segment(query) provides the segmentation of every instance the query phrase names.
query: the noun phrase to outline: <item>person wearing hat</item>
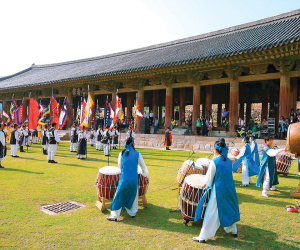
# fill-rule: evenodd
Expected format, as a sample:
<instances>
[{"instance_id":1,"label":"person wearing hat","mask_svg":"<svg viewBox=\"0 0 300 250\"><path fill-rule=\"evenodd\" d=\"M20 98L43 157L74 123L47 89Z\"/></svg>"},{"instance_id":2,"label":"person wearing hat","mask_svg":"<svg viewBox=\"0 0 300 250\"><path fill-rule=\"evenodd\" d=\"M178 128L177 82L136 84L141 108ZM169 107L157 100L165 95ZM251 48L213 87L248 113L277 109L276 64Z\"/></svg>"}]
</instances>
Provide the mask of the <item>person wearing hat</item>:
<instances>
[{"instance_id":1,"label":"person wearing hat","mask_svg":"<svg viewBox=\"0 0 300 250\"><path fill-rule=\"evenodd\" d=\"M4 125L2 122L0 125L0 168L4 168L4 165L3 167L2 162L5 156L6 141L5 134L3 131L4 127Z\"/></svg>"},{"instance_id":2,"label":"person wearing hat","mask_svg":"<svg viewBox=\"0 0 300 250\"><path fill-rule=\"evenodd\" d=\"M43 153L44 155L48 155L47 151L48 149L48 124L46 124L45 123L44 128L42 132L42 143Z\"/></svg>"},{"instance_id":3,"label":"person wearing hat","mask_svg":"<svg viewBox=\"0 0 300 250\"><path fill-rule=\"evenodd\" d=\"M11 133L10 146L11 144L11 156L14 157L20 157L18 156L17 155L19 141L19 137L17 129L18 129L18 125L16 124L14 124Z\"/></svg>"},{"instance_id":4,"label":"person wearing hat","mask_svg":"<svg viewBox=\"0 0 300 250\"><path fill-rule=\"evenodd\" d=\"M265 145L263 151L263 156L262 156L260 169L258 177L256 184L257 187L260 187L261 183L263 186L262 196L268 198L267 191L268 190L274 191L278 191L277 187L275 186L279 184L277 173L276 161L276 157L286 154L287 148L283 149L278 149L276 150L271 148L273 144L273 138L268 136L266 136L264 140L265 140Z\"/></svg>"},{"instance_id":5,"label":"person wearing hat","mask_svg":"<svg viewBox=\"0 0 300 250\"><path fill-rule=\"evenodd\" d=\"M49 143L48 148L48 163L56 163L58 162L54 161L54 157L57 150L57 145L59 145L60 139L58 135L56 128L55 130L56 124L56 122L53 122L51 125L49 130L48 131L48 139Z\"/></svg>"},{"instance_id":6,"label":"person wearing hat","mask_svg":"<svg viewBox=\"0 0 300 250\"><path fill-rule=\"evenodd\" d=\"M106 125L105 131L103 133L103 137L102 141L104 153L105 156L110 156L109 150L110 146L110 142L111 132L108 125Z\"/></svg>"},{"instance_id":7,"label":"person wearing hat","mask_svg":"<svg viewBox=\"0 0 300 250\"><path fill-rule=\"evenodd\" d=\"M126 134L126 139L129 139L127 138L132 137L134 139L136 135L135 134L133 130L132 125L131 126L130 124L129 129Z\"/></svg>"},{"instance_id":8,"label":"person wearing hat","mask_svg":"<svg viewBox=\"0 0 300 250\"><path fill-rule=\"evenodd\" d=\"M251 176L258 175L259 171L259 164L254 161L252 157L249 138L250 137L246 136L242 138L242 142L244 145L239 154L236 158L237 160L233 165L233 172L236 172L242 163L242 183L241 187L244 187L249 185L251 181Z\"/></svg>"},{"instance_id":9,"label":"person wearing hat","mask_svg":"<svg viewBox=\"0 0 300 250\"><path fill-rule=\"evenodd\" d=\"M90 145L93 146L94 146L94 142L97 135L96 130L95 132L94 126L91 127L90 136Z\"/></svg>"},{"instance_id":10,"label":"person wearing hat","mask_svg":"<svg viewBox=\"0 0 300 250\"><path fill-rule=\"evenodd\" d=\"M18 133L19 132L20 141L19 139L20 152L25 152L23 148L25 146L26 142L25 138L29 135L28 134L26 130L26 126L24 123L23 126L19 129Z\"/></svg>"},{"instance_id":11,"label":"person wearing hat","mask_svg":"<svg viewBox=\"0 0 300 250\"><path fill-rule=\"evenodd\" d=\"M70 148L70 152L76 152L76 149L78 141L78 134L79 132L77 128L77 123L74 123L72 128L71 129L71 135Z\"/></svg>"},{"instance_id":12,"label":"person wearing hat","mask_svg":"<svg viewBox=\"0 0 300 250\"><path fill-rule=\"evenodd\" d=\"M6 145L7 131L8 133L7 124L5 123L3 123L3 124L2 128L3 126L2 130L4 134L5 142ZM7 148L5 144L4 157L7 155Z\"/></svg>"},{"instance_id":13,"label":"person wearing hat","mask_svg":"<svg viewBox=\"0 0 300 250\"><path fill-rule=\"evenodd\" d=\"M250 144L252 158L259 166L260 164L260 160L258 150L258 146L255 140L255 136L253 135L250 136L250 140L251 146Z\"/></svg>"},{"instance_id":14,"label":"person wearing hat","mask_svg":"<svg viewBox=\"0 0 300 250\"><path fill-rule=\"evenodd\" d=\"M102 145L102 141L101 143L103 131L103 126L99 125L99 127L96 134L96 150L99 150L100 152Z\"/></svg>"},{"instance_id":15,"label":"person wearing hat","mask_svg":"<svg viewBox=\"0 0 300 250\"><path fill-rule=\"evenodd\" d=\"M129 137L126 141L125 149L119 153L118 162L118 166L121 171L119 183L115 194L110 207L111 211L110 215L106 220L113 221L117 221L117 219L120 215L122 208L127 210L127 213L133 218L135 217L138 210L138 200L139 194L138 190L139 186L138 173L138 166L140 166L144 177L147 177L149 174L147 167L144 162L143 158L141 154L135 150L133 138Z\"/></svg>"},{"instance_id":16,"label":"person wearing hat","mask_svg":"<svg viewBox=\"0 0 300 250\"><path fill-rule=\"evenodd\" d=\"M77 157L78 159L85 160L84 155L86 155L87 145L87 140L88 136L85 130L86 130L86 127L84 126L83 125L78 135L78 140Z\"/></svg>"},{"instance_id":17,"label":"person wearing hat","mask_svg":"<svg viewBox=\"0 0 300 250\"><path fill-rule=\"evenodd\" d=\"M215 142L214 149L214 157L210 164L204 180L200 185L205 191L198 203L195 215L195 222L200 221L203 213L204 202L207 198L207 191L211 190L211 192L204 216L201 230L198 237L193 237L193 240L200 243L205 243L206 239L214 237L219 227L224 227L225 233L231 233L232 237L237 237L237 231L236 222L240 221L240 217L238 200L232 173L232 161L223 155L222 152L226 145L223 141L220 140Z\"/></svg>"},{"instance_id":18,"label":"person wearing hat","mask_svg":"<svg viewBox=\"0 0 300 250\"><path fill-rule=\"evenodd\" d=\"M169 126L165 132L165 140L164 145L166 148L166 150L172 150L169 148L172 144L172 135L171 131L172 131L171 127Z\"/></svg>"},{"instance_id":19,"label":"person wearing hat","mask_svg":"<svg viewBox=\"0 0 300 250\"><path fill-rule=\"evenodd\" d=\"M113 149L117 149L118 142L118 138L120 134L118 131L117 126L114 126L114 130L112 132L112 143Z\"/></svg>"}]
</instances>

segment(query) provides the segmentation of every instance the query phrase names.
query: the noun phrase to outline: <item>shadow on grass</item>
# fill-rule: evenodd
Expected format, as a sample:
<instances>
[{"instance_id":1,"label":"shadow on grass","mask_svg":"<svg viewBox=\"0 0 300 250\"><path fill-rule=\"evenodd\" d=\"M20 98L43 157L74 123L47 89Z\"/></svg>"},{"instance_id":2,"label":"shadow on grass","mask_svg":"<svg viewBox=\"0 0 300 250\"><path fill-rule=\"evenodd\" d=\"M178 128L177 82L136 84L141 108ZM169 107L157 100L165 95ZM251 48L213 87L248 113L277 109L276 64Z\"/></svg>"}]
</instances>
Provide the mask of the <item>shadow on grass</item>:
<instances>
[{"instance_id":1,"label":"shadow on grass","mask_svg":"<svg viewBox=\"0 0 300 250\"><path fill-rule=\"evenodd\" d=\"M20 169L8 168L3 168L5 169L1 169L0 171L4 171L19 172L33 174L45 174L42 172L34 172Z\"/></svg>"},{"instance_id":2,"label":"shadow on grass","mask_svg":"<svg viewBox=\"0 0 300 250\"><path fill-rule=\"evenodd\" d=\"M98 169L98 167L92 167L76 164L75 164L61 163L64 165L76 167L87 168L94 169ZM79 160L77 161L81 162L83 161L76 158L76 160Z\"/></svg>"}]
</instances>

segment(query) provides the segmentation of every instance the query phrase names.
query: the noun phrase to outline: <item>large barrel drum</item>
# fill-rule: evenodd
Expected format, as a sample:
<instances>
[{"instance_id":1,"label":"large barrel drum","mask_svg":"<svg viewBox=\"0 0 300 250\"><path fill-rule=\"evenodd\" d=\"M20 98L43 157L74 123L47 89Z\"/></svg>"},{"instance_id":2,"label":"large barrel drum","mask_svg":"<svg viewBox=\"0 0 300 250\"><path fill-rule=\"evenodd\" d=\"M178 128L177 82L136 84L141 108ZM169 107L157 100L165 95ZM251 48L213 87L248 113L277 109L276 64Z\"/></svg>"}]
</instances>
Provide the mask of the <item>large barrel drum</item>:
<instances>
[{"instance_id":1,"label":"large barrel drum","mask_svg":"<svg viewBox=\"0 0 300 250\"><path fill-rule=\"evenodd\" d=\"M300 123L294 123L290 125L288 129L287 140L287 148L291 153L296 154L296 158L298 156L300 156Z\"/></svg>"}]
</instances>

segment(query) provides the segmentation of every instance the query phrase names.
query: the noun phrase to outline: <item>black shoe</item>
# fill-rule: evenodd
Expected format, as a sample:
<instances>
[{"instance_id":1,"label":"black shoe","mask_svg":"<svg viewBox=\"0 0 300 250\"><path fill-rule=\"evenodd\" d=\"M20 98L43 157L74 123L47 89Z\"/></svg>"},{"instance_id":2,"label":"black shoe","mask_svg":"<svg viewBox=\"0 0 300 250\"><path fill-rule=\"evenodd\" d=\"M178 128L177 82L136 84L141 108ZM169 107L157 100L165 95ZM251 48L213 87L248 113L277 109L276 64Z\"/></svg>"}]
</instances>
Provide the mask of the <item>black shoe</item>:
<instances>
[{"instance_id":1,"label":"black shoe","mask_svg":"<svg viewBox=\"0 0 300 250\"><path fill-rule=\"evenodd\" d=\"M85 158L78 158L81 160L85 160Z\"/></svg>"},{"instance_id":2,"label":"black shoe","mask_svg":"<svg viewBox=\"0 0 300 250\"><path fill-rule=\"evenodd\" d=\"M105 218L109 221L117 221L117 218L106 217L108 218Z\"/></svg>"},{"instance_id":3,"label":"black shoe","mask_svg":"<svg viewBox=\"0 0 300 250\"><path fill-rule=\"evenodd\" d=\"M24 150L20 150L20 152L26 152Z\"/></svg>"},{"instance_id":4,"label":"black shoe","mask_svg":"<svg viewBox=\"0 0 300 250\"><path fill-rule=\"evenodd\" d=\"M135 218L135 216L130 216L131 218Z\"/></svg>"},{"instance_id":5,"label":"black shoe","mask_svg":"<svg viewBox=\"0 0 300 250\"><path fill-rule=\"evenodd\" d=\"M0 165L0 168L6 168L4 166Z\"/></svg>"},{"instance_id":6,"label":"black shoe","mask_svg":"<svg viewBox=\"0 0 300 250\"><path fill-rule=\"evenodd\" d=\"M236 234L232 234L232 236L236 238L238 235Z\"/></svg>"},{"instance_id":7,"label":"black shoe","mask_svg":"<svg viewBox=\"0 0 300 250\"><path fill-rule=\"evenodd\" d=\"M48 160L48 163L52 163L51 160Z\"/></svg>"},{"instance_id":8,"label":"black shoe","mask_svg":"<svg viewBox=\"0 0 300 250\"><path fill-rule=\"evenodd\" d=\"M20 156L15 155L17 156L13 156L13 157L18 158Z\"/></svg>"},{"instance_id":9,"label":"black shoe","mask_svg":"<svg viewBox=\"0 0 300 250\"><path fill-rule=\"evenodd\" d=\"M110 155L104 155L107 156L112 156Z\"/></svg>"},{"instance_id":10,"label":"black shoe","mask_svg":"<svg viewBox=\"0 0 300 250\"><path fill-rule=\"evenodd\" d=\"M59 163L57 162L53 160L52 159L51 163Z\"/></svg>"}]
</instances>

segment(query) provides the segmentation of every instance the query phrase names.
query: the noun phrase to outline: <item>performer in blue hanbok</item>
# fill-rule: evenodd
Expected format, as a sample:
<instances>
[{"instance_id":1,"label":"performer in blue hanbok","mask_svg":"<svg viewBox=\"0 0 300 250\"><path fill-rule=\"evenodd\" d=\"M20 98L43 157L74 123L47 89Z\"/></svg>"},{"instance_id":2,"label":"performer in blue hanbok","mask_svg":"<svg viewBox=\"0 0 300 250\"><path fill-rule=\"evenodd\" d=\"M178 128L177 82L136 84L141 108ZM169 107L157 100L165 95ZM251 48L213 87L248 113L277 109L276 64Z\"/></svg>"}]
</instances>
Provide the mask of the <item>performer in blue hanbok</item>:
<instances>
[{"instance_id":1,"label":"performer in blue hanbok","mask_svg":"<svg viewBox=\"0 0 300 250\"><path fill-rule=\"evenodd\" d=\"M282 155L284 155L287 150L286 148L284 149L278 149L276 150L271 148L273 144L273 138L269 136L265 137L265 144L266 144L263 150L263 154L261 162L261 166L259 174L256 185L258 188L263 183L263 187L262 196L268 198L267 191L269 188L273 191L278 191L278 189L274 186L279 184L278 180L276 162L276 157Z\"/></svg>"},{"instance_id":2,"label":"performer in blue hanbok","mask_svg":"<svg viewBox=\"0 0 300 250\"><path fill-rule=\"evenodd\" d=\"M240 216L237 196L232 173L232 161L221 154L223 149L225 147L224 142L218 141L215 143L214 150L215 157L211 162L205 177L204 183L202 183L202 188L207 187L206 190L211 189L211 193L204 216L203 223L199 237L194 237L193 240L201 243L205 243L205 240L209 238L214 237L219 227L223 227L227 233L231 233L233 237L237 237L237 228L235 223L240 220ZM201 220L201 215L206 194L204 194L198 204L195 215L195 221Z\"/></svg>"},{"instance_id":3,"label":"performer in blue hanbok","mask_svg":"<svg viewBox=\"0 0 300 250\"><path fill-rule=\"evenodd\" d=\"M237 158L237 160L233 165L233 172L236 172L241 164L242 163L243 164L242 169L242 185L239 185L243 187L244 187L249 185L251 181L251 176L258 175L259 171L259 164L256 163L253 159L251 153L251 149L249 145L249 138L250 137L246 136L242 138L242 141L244 145L239 154L236 158Z\"/></svg>"},{"instance_id":4,"label":"performer in blue hanbok","mask_svg":"<svg viewBox=\"0 0 300 250\"><path fill-rule=\"evenodd\" d=\"M250 140L251 146L250 145L252 158L259 166L260 164L260 160L258 150L258 146L255 140L255 137L254 136L250 136Z\"/></svg>"},{"instance_id":5,"label":"performer in blue hanbok","mask_svg":"<svg viewBox=\"0 0 300 250\"><path fill-rule=\"evenodd\" d=\"M228 158L228 148L225 142L225 140L226 139L222 138L218 140L221 141L223 146L224 146L222 150L221 155L226 156L224 157Z\"/></svg>"},{"instance_id":6,"label":"performer in blue hanbok","mask_svg":"<svg viewBox=\"0 0 300 250\"><path fill-rule=\"evenodd\" d=\"M134 149L134 142L132 137L129 137L126 142L125 149L119 154L118 161L118 165L121 170L120 178L116 192L110 207L111 211L110 217L107 217L107 220L113 221L117 221L117 219L120 214L122 209L126 209L128 214L133 218L134 218L138 210L138 164L141 168L143 177L148 177L148 170L144 162L142 155Z\"/></svg>"}]
</instances>

